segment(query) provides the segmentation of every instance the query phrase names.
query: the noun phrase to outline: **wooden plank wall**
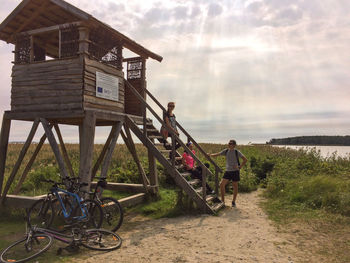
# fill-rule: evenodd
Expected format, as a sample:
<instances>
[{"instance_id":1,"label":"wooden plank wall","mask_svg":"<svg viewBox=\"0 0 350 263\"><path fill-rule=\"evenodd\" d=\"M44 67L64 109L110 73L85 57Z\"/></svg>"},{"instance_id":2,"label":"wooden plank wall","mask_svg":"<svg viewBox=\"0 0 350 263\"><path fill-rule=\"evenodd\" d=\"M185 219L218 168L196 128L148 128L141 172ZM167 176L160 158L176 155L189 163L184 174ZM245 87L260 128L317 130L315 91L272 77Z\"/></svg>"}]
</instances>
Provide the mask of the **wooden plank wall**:
<instances>
[{"instance_id":1,"label":"wooden plank wall","mask_svg":"<svg viewBox=\"0 0 350 263\"><path fill-rule=\"evenodd\" d=\"M97 61L85 58L84 83L84 109L101 109L111 111L124 113L124 104L125 92L124 83L124 73L116 68L106 65ZM96 71L108 74L113 75L119 78L119 101L114 101L96 97Z\"/></svg>"},{"instance_id":2,"label":"wooden plank wall","mask_svg":"<svg viewBox=\"0 0 350 263\"><path fill-rule=\"evenodd\" d=\"M26 112L35 111L48 111L53 110L57 111L64 110L82 110L82 94L83 80L82 76L83 72L83 65L77 57L72 59L55 60L22 65L14 65L12 71L11 111L22 111Z\"/></svg>"},{"instance_id":3,"label":"wooden plank wall","mask_svg":"<svg viewBox=\"0 0 350 263\"><path fill-rule=\"evenodd\" d=\"M128 114L130 114L138 116L143 116L143 108L142 104L138 98L133 94L131 90L127 89L126 92L125 111ZM132 80L128 80L135 88L141 95L143 98L147 98L144 90L145 86L145 81L141 79L130 79Z\"/></svg>"}]
</instances>

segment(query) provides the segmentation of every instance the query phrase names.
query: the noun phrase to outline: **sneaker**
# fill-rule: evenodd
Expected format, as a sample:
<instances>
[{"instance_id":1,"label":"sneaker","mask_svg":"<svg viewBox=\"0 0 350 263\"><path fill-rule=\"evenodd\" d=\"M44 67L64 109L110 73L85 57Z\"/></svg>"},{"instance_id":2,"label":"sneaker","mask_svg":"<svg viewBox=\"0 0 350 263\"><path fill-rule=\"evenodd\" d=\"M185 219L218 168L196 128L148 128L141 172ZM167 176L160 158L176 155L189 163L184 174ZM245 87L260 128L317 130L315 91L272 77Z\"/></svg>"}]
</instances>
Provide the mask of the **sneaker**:
<instances>
[{"instance_id":1,"label":"sneaker","mask_svg":"<svg viewBox=\"0 0 350 263\"><path fill-rule=\"evenodd\" d=\"M232 201L232 207L236 207L236 205L234 201Z\"/></svg>"}]
</instances>

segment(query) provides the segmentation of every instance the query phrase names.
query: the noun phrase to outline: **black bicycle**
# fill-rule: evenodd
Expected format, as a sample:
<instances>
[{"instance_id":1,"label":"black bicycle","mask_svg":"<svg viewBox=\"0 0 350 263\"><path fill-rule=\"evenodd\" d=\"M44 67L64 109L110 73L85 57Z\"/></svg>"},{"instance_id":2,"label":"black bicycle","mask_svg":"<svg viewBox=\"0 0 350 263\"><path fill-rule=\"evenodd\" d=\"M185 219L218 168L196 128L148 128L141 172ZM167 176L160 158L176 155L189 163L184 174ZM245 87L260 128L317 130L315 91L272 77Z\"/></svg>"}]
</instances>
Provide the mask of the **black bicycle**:
<instances>
[{"instance_id":1,"label":"black bicycle","mask_svg":"<svg viewBox=\"0 0 350 263\"><path fill-rule=\"evenodd\" d=\"M73 182L78 178L65 178L71 183L68 191L58 187L60 185L66 185L63 183L56 182L52 180L42 180L42 182L52 183L53 184L46 198L37 201L28 209L27 221L30 228L35 225L46 228L51 228L57 231L62 231L67 229L73 224L77 222L83 222L87 228L100 228L103 220L103 212L101 206L97 201L87 199L83 201L78 194L82 186L86 186L88 183L83 183Z\"/></svg>"},{"instance_id":2,"label":"black bicycle","mask_svg":"<svg viewBox=\"0 0 350 263\"><path fill-rule=\"evenodd\" d=\"M111 251L119 248L122 244L122 240L116 233L103 229L87 229L80 223L75 223L71 230L71 234L65 234L48 229L36 227L36 226L29 228L29 230L23 238L15 242L1 252L0 258L1 262L25 262L39 256L50 248L54 238L64 243L68 244L68 246L61 248L57 251L57 254L61 254L63 249L64 249L70 252L79 250L80 245L90 249L102 251Z\"/></svg>"},{"instance_id":3,"label":"black bicycle","mask_svg":"<svg viewBox=\"0 0 350 263\"><path fill-rule=\"evenodd\" d=\"M90 198L95 201L101 206L103 213L103 217L102 228L107 229L114 232L118 230L122 224L123 220L123 210L119 202L115 198L109 197L101 197L102 191L106 188L107 184L106 178L102 177L98 177L99 181L97 183L95 188L93 192L90 192Z\"/></svg>"}]
</instances>

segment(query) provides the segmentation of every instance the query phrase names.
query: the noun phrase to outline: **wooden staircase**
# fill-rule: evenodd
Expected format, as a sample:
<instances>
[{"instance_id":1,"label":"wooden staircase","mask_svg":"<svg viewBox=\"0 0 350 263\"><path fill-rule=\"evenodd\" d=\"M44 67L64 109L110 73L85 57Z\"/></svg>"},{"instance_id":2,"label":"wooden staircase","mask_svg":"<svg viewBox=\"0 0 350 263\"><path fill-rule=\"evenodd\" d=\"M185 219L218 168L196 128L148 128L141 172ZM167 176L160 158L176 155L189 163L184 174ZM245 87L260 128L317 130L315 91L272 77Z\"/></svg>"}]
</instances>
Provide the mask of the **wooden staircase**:
<instances>
[{"instance_id":1,"label":"wooden staircase","mask_svg":"<svg viewBox=\"0 0 350 263\"><path fill-rule=\"evenodd\" d=\"M171 135L171 143L170 143L164 139L157 128L153 124L152 120L144 116L143 122L137 122L126 115L126 124L152 154L164 167L172 177L177 185L196 203L197 207L204 212L213 214L225 206L219 199L216 194L214 195L206 193L206 180L209 175L215 178L215 193L218 193L218 173L222 171L217 165L205 152L191 136L183 129L181 125L177 123L177 127L180 129L181 133L187 136L187 140L192 142L215 168L215 175L191 152L183 141L176 134L169 132ZM182 164L178 165L175 158L181 156L175 149L175 143L179 144L190 153L198 165L202 166L202 174L203 180L196 179L192 179L189 172L183 170ZM126 87L129 88L140 101L154 116L160 123L164 125L163 121L136 90L126 79L125 81ZM155 98L146 90L147 93L164 112L165 110Z\"/></svg>"}]
</instances>

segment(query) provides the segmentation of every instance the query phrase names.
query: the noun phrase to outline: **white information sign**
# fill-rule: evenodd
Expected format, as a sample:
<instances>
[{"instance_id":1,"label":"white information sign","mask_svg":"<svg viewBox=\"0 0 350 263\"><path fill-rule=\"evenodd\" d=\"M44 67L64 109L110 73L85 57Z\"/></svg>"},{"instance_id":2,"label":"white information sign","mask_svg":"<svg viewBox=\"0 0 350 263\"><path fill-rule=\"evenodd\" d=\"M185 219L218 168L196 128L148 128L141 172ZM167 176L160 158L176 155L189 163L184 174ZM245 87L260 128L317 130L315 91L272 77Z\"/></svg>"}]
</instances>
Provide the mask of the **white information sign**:
<instances>
[{"instance_id":1,"label":"white information sign","mask_svg":"<svg viewBox=\"0 0 350 263\"><path fill-rule=\"evenodd\" d=\"M96 97L104 98L109 100L118 101L119 97L119 79L116 77L112 75L107 74L100 72L96 72Z\"/></svg>"}]
</instances>

